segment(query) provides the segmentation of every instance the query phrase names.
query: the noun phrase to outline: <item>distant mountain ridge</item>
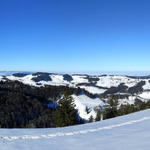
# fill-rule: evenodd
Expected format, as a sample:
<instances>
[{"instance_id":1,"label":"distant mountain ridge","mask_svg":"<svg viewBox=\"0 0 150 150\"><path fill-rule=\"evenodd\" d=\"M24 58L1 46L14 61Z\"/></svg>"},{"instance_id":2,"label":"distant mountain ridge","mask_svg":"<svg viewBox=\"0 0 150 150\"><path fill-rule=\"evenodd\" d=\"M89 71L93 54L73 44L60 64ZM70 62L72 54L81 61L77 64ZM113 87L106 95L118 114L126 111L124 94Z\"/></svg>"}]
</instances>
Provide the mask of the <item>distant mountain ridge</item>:
<instances>
[{"instance_id":1,"label":"distant mountain ridge","mask_svg":"<svg viewBox=\"0 0 150 150\"><path fill-rule=\"evenodd\" d=\"M18 73L19 74L32 74L34 72L24 71L0 71L0 75L10 75Z\"/></svg>"},{"instance_id":2,"label":"distant mountain ridge","mask_svg":"<svg viewBox=\"0 0 150 150\"><path fill-rule=\"evenodd\" d=\"M119 100L120 98L122 102L124 101L125 103L130 101L130 103L133 103L137 98L141 97L141 99L150 99L150 75L144 76L131 76L125 75L127 76L119 75L97 75L77 74L59 74L55 73L39 72L33 72L35 73L27 72L2 72L5 74L1 75L0 73L0 79L1 81L5 81L12 80L12 81L16 80L28 85L40 87L41 86L49 86L47 85L56 86L67 86L76 88L80 88L85 90L92 94L97 95L102 98L107 99L109 95L114 94L119 95Z\"/></svg>"}]
</instances>

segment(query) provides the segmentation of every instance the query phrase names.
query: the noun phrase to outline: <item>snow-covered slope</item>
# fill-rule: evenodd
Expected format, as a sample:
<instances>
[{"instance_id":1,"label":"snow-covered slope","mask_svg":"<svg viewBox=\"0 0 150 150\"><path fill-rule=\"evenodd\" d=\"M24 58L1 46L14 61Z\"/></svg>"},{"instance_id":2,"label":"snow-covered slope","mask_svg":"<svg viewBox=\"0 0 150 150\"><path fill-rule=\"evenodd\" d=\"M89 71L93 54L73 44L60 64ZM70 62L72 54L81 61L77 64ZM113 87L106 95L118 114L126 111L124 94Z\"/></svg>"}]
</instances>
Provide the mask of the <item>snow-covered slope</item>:
<instances>
[{"instance_id":1,"label":"snow-covered slope","mask_svg":"<svg viewBox=\"0 0 150 150\"><path fill-rule=\"evenodd\" d=\"M100 76L82 75L73 75L63 74L59 74L45 73L39 72L37 73L32 73L34 74L28 73L16 73L8 75L0 75L0 80L6 80L6 78L10 80L17 80L22 82L26 84L29 84L35 86L54 85L65 85L76 86L84 88L90 92L93 93L102 93L105 91L104 88L105 89L113 87L117 87L122 83L129 88L132 87L133 87L138 83L142 81L146 82L145 83L143 86L144 91L145 90L150 89L150 76L140 77L132 77L124 76L108 75ZM38 80L34 80L37 78L38 78ZM100 91L98 90L99 88L100 90ZM102 91L102 89L104 90L104 91Z\"/></svg>"},{"instance_id":2,"label":"snow-covered slope","mask_svg":"<svg viewBox=\"0 0 150 150\"><path fill-rule=\"evenodd\" d=\"M99 81L97 83L98 86L110 88L111 87L116 87L120 85L122 83L123 83L127 86L129 87L133 87L134 86L138 83L139 79L130 78L125 76L101 76Z\"/></svg>"},{"instance_id":3,"label":"snow-covered slope","mask_svg":"<svg viewBox=\"0 0 150 150\"><path fill-rule=\"evenodd\" d=\"M80 86L80 88L84 89L90 93L95 94L101 94L105 92L106 91L108 90L104 89L92 86Z\"/></svg>"},{"instance_id":4,"label":"snow-covered slope","mask_svg":"<svg viewBox=\"0 0 150 150\"><path fill-rule=\"evenodd\" d=\"M30 150L28 149L36 150L50 150L48 149L55 150L84 150L82 149L91 150L99 150L97 149L108 150L112 149L119 150L149 150L150 144L149 140L150 138L150 110L143 111L128 115L98 122L75 126L68 127L64 128L40 129L0 129L0 150Z\"/></svg>"},{"instance_id":5,"label":"snow-covered slope","mask_svg":"<svg viewBox=\"0 0 150 150\"><path fill-rule=\"evenodd\" d=\"M127 76L107 75L98 76L87 75L73 74L75 75L63 74L58 74L46 73L39 72L35 73L16 73L2 76L1 74L0 79L0 81L12 80L16 80L28 85L40 87L39 86L51 85L56 86L67 86L76 88L81 87L79 88L83 89L92 94L96 94L102 98L107 100L108 96L112 94L116 94L119 95L119 99L120 103L125 104L126 103L132 104L137 98L140 100L149 100L150 98L150 76L143 76L139 77L133 76Z\"/></svg>"},{"instance_id":6,"label":"snow-covered slope","mask_svg":"<svg viewBox=\"0 0 150 150\"><path fill-rule=\"evenodd\" d=\"M80 117L86 120L89 120L90 116L93 116L94 120L96 117L96 110L95 112L96 107L101 106L101 107L105 105L106 105L101 99L97 98L91 98L85 95L86 94L82 94L78 96L74 95L72 96L74 100L75 106L76 104L76 110L77 108ZM87 113L86 108L87 106L88 111Z\"/></svg>"}]
</instances>

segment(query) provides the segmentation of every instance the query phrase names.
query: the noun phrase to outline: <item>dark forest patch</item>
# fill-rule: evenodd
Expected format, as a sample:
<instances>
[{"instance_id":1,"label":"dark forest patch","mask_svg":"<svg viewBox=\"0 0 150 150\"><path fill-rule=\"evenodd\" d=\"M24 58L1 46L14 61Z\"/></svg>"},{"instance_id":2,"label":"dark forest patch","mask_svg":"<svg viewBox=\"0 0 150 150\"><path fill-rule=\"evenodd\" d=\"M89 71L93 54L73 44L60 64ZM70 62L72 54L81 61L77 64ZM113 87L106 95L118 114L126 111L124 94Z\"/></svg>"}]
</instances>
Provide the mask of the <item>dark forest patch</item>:
<instances>
[{"instance_id":1,"label":"dark forest patch","mask_svg":"<svg viewBox=\"0 0 150 150\"><path fill-rule=\"evenodd\" d=\"M36 82L45 81L52 81L52 80L49 73L36 73L32 75L36 75L38 77L33 77L32 80Z\"/></svg>"},{"instance_id":2,"label":"dark forest patch","mask_svg":"<svg viewBox=\"0 0 150 150\"><path fill-rule=\"evenodd\" d=\"M71 76L67 74L65 74L64 76L63 74L63 79L69 82L71 82L73 80L72 76Z\"/></svg>"},{"instance_id":3,"label":"dark forest patch","mask_svg":"<svg viewBox=\"0 0 150 150\"><path fill-rule=\"evenodd\" d=\"M28 75L29 74L23 73L17 73L13 74L13 76L18 77L24 77Z\"/></svg>"}]
</instances>

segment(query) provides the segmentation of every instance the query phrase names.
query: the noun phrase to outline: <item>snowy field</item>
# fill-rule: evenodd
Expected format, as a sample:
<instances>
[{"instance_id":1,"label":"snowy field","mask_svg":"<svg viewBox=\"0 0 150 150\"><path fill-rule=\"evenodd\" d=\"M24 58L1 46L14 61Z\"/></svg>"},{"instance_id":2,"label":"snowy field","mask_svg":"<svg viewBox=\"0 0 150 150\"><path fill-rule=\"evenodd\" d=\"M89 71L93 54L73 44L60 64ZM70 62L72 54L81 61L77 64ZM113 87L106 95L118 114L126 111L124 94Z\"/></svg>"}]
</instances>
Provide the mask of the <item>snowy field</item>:
<instances>
[{"instance_id":1,"label":"snowy field","mask_svg":"<svg viewBox=\"0 0 150 150\"><path fill-rule=\"evenodd\" d=\"M36 150L85 150L108 150L112 149L119 150L149 150L150 144L150 110L143 111L128 115L107 120L95 123L91 123L83 125L68 127L64 128L50 129L0 129L0 150L31 150L29 149Z\"/></svg>"},{"instance_id":2,"label":"snowy field","mask_svg":"<svg viewBox=\"0 0 150 150\"><path fill-rule=\"evenodd\" d=\"M76 104L76 110L77 108L80 117L86 120L89 120L90 116L93 116L94 120L96 117L96 113L94 109L96 107L100 106L104 106L105 104L101 99L97 98L91 98L85 95L86 94L82 94L78 96L74 95L72 95L72 96L74 100L75 106ZM89 113L86 112L86 106L89 110Z\"/></svg>"}]
</instances>

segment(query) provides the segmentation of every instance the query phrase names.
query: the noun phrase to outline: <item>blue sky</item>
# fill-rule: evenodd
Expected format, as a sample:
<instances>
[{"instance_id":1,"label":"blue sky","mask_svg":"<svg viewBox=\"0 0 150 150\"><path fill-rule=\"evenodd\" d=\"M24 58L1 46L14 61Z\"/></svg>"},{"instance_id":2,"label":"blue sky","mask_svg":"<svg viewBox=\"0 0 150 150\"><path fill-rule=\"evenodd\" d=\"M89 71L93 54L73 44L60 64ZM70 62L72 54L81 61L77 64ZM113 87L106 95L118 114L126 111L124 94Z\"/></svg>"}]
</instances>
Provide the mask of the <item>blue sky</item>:
<instances>
[{"instance_id":1,"label":"blue sky","mask_svg":"<svg viewBox=\"0 0 150 150\"><path fill-rule=\"evenodd\" d=\"M70 71L77 72L96 71L94 72L103 71L150 71L150 0L12 0L0 0L0 66L0 70L35 71L54 71L61 72Z\"/></svg>"}]
</instances>

